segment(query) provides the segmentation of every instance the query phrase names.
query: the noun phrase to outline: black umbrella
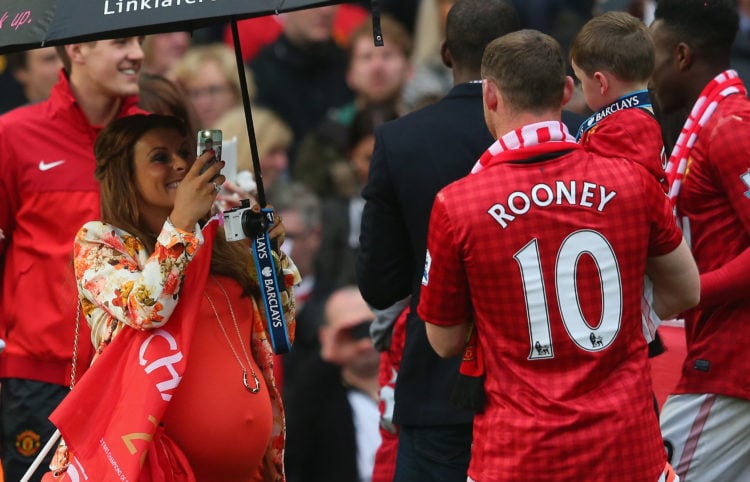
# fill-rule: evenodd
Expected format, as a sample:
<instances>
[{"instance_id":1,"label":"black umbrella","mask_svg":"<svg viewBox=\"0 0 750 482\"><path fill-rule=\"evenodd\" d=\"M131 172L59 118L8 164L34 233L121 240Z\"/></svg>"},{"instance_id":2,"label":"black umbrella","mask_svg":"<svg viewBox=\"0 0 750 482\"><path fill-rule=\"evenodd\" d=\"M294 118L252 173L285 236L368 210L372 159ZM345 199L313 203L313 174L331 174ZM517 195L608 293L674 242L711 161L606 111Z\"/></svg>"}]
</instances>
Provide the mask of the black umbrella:
<instances>
[{"instance_id":1,"label":"black umbrella","mask_svg":"<svg viewBox=\"0 0 750 482\"><path fill-rule=\"evenodd\" d=\"M261 173L241 50L237 33L237 20L327 5L346 3L346 0L2 0L0 7L0 54L9 52L56 45L122 37L179 31L191 31L201 27L231 22L247 125L260 206L266 205ZM382 44L379 31L379 13L378 0L371 1L377 44Z\"/></svg>"}]
</instances>

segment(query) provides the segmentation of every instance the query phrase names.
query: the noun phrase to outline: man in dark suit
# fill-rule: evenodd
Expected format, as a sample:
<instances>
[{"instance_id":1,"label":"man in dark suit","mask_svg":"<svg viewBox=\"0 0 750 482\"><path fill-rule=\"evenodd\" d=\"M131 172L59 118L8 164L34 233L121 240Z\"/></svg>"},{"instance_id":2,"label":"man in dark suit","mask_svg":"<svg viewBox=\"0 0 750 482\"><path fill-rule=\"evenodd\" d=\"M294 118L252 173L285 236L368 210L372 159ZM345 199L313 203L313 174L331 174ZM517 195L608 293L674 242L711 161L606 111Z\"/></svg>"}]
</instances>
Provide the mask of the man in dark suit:
<instances>
[{"instance_id":1,"label":"man in dark suit","mask_svg":"<svg viewBox=\"0 0 750 482\"><path fill-rule=\"evenodd\" d=\"M426 337L424 323L416 314L424 263L429 216L435 195L444 186L468 174L478 158L494 141L485 124L482 107L481 60L484 47L494 39L519 28L519 19L511 4L503 0L457 0L447 17L445 42L442 48L443 61L453 70L454 86L444 98L436 103L384 125L376 130L376 140L368 181L362 195L366 202L363 214L360 239L360 251L356 265L357 282L365 300L375 309L384 309L412 294L411 310L408 316L405 348L396 384L394 421L401 426L394 482L415 481L465 481L471 446L473 413L451 405L449 397L458 376L460 357L441 359L431 348Z\"/></svg>"},{"instance_id":2,"label":"man in dark suit","mask_svg":"<svg viewBox=\"0 0 750 482\"><path fill-rule=\"evenodd\" d=\"M372 476L375 451L379 443L378 382L379 357L369 337L368 329L374 315L362 298L356 286L349 285L335 290L325 303L325 322L319 331L320 351L298 365L297 383L285 394L287 441L285 457L287 482L350 482L370 480Z\"/></svg>"}]
</instances>

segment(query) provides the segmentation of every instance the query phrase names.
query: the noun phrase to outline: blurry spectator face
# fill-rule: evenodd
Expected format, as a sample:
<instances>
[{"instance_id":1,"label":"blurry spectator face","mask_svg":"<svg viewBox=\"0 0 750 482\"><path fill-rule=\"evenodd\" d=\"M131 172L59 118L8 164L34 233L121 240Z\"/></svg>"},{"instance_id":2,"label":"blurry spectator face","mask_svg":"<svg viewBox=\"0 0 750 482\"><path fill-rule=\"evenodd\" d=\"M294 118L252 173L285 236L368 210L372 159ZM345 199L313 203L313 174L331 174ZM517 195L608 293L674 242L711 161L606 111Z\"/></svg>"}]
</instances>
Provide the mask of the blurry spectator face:
<instances>
[{"instance_id":1,"label":"blurry spectator face","mask_svg":"<svg viewBox=\"0 0 750 482\"><path fill-rule=\"evenodd\" d=\"M365 37L360 37L355 40L352 50L349 69L347 75L347 81L350 87L368 102L387 102L397 100L405 84L411 76L412 72L411 65L402 50L386 41L384 46L376 47L372 39Z\"/></svg>"},{"instance_id":2,"label":"blurry spectator face","mask_svg":"<svg viewBox=\"0 0 750 482\"><path fill-rule=\"evenodd\" d=\"M326 324L320 329L321 357L328 362L346 367L358 375L364 377L376 375L378 371L379 361L379 354L374 348L368 333L366 324L374 319L374 315L358 292L334 292L329 299L325 307Z\"/></svg>"},{"instance_id":3,"label":"blurry spectator face","mask_svg":"<svg viewBox=\"0 0 750 482\"><path fill-rule=\"evenodd\" d=\"M94 96L98 94L109 97L121 97L137 95L139 91L138 82L139 75L143 60L143 52L141 48L143 37L128 37L117 39L106 40L70 45L67 50L73 64L72 73L84 84L87 95Z\"/></svg>"},{"instance_id":4,"label":"blurry spectator face","mask_svg":"<svg viewBox=\"0 0 750 482\"><path fill-rule=\"evenodd\" d=\"M207 129L214 128L219 118L237 104L239 100L236 96L231 83L224 75L219 65L213 61L206 61L200 66L198 71L188 79L184 81L185 88L196 113L199 128Z\"/></svg>"},{"instance_id":5,"label":"blurry spectator face","mask_svg":"<svg viewBox=\"0 0 750 482\"><path fill-rule=\"evenodd\" d=\"M59 58L54 47L48 47L44 48L30 50L26 52L26 66L16 71L15 76L19 83L23 86L25 95L30 102L36 102L47 98L52 88L58 80L59 71L63 66L62 62Z\"/></svg>"},{"instance_id":6,"label":"blurry spectator face","mask_svg":"<svg viewBox=\"0 0 750 482\"><path fill-rule=\"evenodd\" d=\"M368 176L370 163L374 148L375 140L374 135L370 135L360 140L352 150L350 154L351 161L353 165L358 182L362 185L366 184Z\"/></svg>"},{"instance_id":7,"label":"blurry spectator face","mask_svg":"<svg viewBox=\"0 0 750 482\"><path fill-rule=\"evenodd\" d=\"M332 38L333 22L337 6L328 6L286 13L282 18L285 33L293 43L302 45L312 43L319 43L328 41Z\"/></svg>"},{"instance_id":8,"label":"blurry spectator face","mask_svg":"<svg viewBox=\"0 0 750 482\"><path fill-rule=\"evenodd\" d=\"M280 211L279 215L282 217L285 229L285 238L282 248L286 254L292 258L302 276L314 274L314 259L320 245L321 239L321 231L320 227L307 227L302 215L299 211L292 209Z\"/></svg>"},{"instance_id":9,"label":"blurry spectator face","mask_svg":"<svg viewBox=\"0 0 750 482\"><path fill-rule=\"evenodd\" d=\"M260 159L261 171L264 183L268 185L273 185L287 169L289 164L288 156L284 147L276 147L271 149Z\"/></svg>"},{"instance_id":10,"label":"blurry spectator face","mask_svg":"<svg viewBox=\"0 0 750 482\"><path fill-rule=\"evenodd\" d=\"M144 63L144 69L150 73L162 75L167 74L176 63L184 56L190 45L190 34L186 32L174 32L152 35L147 37L144 43L144 49L146 56Z\"/></svg>"}]
</instances>

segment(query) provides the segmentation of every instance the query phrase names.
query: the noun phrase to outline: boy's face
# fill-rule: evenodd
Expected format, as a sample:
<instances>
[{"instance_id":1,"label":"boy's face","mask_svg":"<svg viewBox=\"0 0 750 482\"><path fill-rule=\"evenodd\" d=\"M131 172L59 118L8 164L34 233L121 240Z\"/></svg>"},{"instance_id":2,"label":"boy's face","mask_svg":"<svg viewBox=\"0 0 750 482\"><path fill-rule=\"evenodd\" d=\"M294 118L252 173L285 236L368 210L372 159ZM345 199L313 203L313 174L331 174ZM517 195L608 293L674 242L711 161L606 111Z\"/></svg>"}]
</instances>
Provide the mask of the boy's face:
<instances>
[{"instance_id":1,"label":"boy's face","mask_svg":"<svg viewBox=\"0 0 750 482\"><path fill-rule=\"evenodd\" d=\"M141 46L144 37L129 37L119 39L103 40L78 45L77 52L71 57L72 63L72 69L71 76L80 81L79 87L84 91L82 95L102 95L112 97L124 97L138 94L138 80L144 56Z\"/></svg>"},{"instance_id":2,"label":"boy's face","mask_svg":"<svg viewBox=\"0 0 750 482\"><path fill-rule=\"evenodd\" d=\"M571 65L576 77L581 83L582 91L586 105L593 111L595 111L608 104L601 91L601 85L593 75L589 76L582 70L578 67L575 61L571 60Z\"/></svg>"}]
</instances>

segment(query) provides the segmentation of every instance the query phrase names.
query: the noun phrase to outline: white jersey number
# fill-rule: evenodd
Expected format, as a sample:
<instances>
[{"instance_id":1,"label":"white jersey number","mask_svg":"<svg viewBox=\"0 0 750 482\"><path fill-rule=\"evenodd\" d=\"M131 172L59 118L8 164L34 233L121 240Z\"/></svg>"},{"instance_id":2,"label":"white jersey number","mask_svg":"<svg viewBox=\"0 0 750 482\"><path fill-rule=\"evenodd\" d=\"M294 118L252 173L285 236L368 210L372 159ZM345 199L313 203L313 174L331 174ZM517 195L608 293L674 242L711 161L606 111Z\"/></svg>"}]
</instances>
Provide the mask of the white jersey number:
<instances>
[{"instance_id":1,"label":"white jersey number","mask_svg":"<svg viewBox=\"0 0 750 482\"><path fill-rule=\"evenodd\" d=\"M617 258L608 240L600 233L590 230L580 230L569 235L562 243L557 254L554 281L560 315L568 336L580 348L587 351L601 351L611 344L620 330L622 315L622 283ZM515 254L514 258L519 265L523 284L530 338L529 360L553 358L554 354L554 344L551 338L550 318L537 239L533 239ZM589 256L595 264L600 282L602 295L602 314L597 323L589 323L584 317L581 307L576 280L578 263L583 255Z\"/></svg>"}]
</instances>

